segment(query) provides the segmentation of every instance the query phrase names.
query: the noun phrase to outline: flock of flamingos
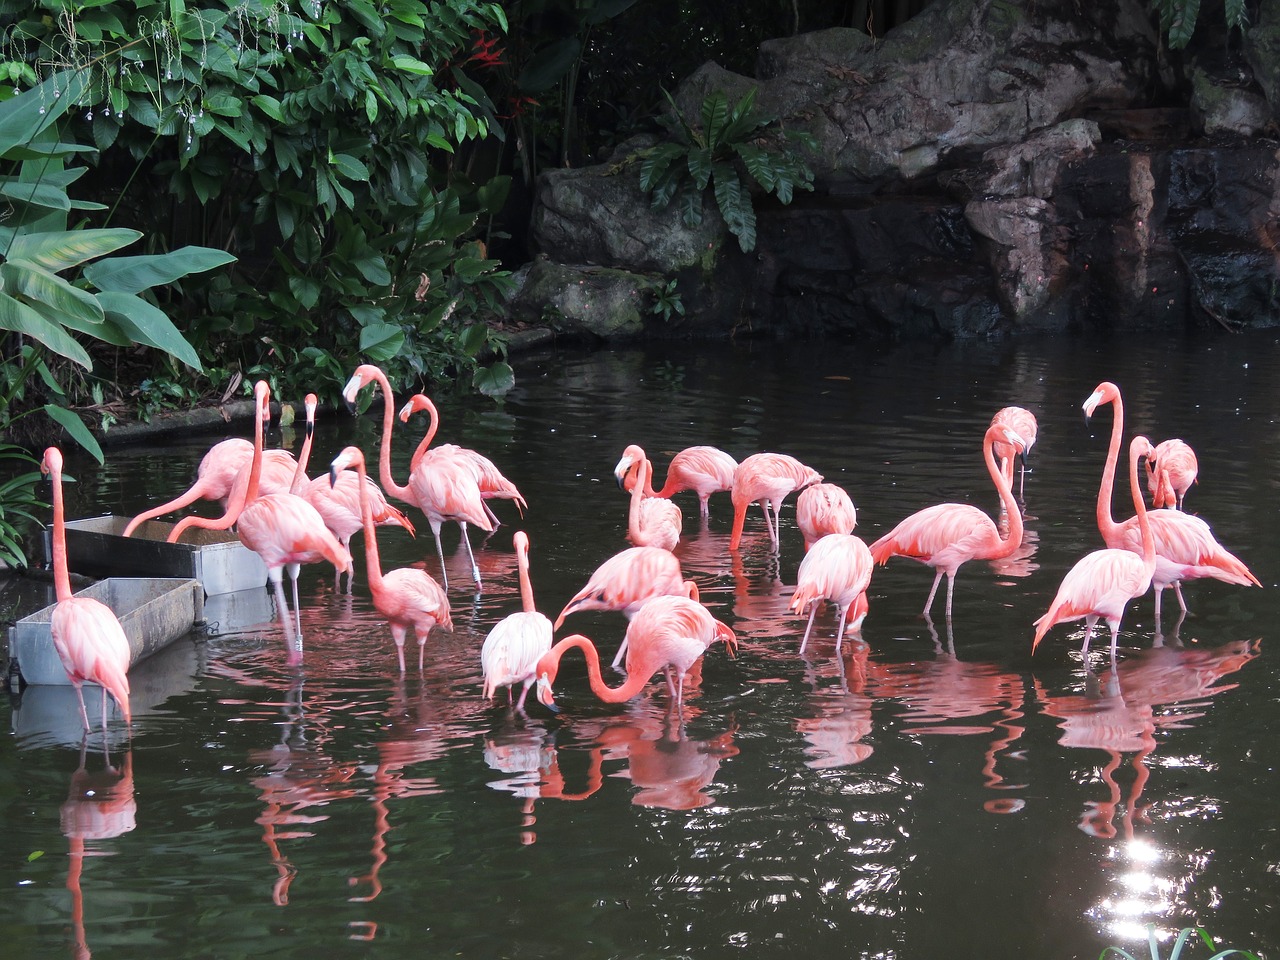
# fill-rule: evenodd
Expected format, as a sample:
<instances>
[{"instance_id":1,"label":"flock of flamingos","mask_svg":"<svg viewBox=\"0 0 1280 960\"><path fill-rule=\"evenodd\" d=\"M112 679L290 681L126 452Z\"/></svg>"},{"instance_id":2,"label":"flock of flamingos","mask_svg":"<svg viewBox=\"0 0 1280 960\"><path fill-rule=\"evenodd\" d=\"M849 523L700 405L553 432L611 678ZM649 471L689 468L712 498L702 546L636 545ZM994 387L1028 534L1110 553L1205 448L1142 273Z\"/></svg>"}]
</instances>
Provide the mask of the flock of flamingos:
<instances>
[{"instance_id":1,"label":"flock of flamingos","mask_svg":"<svg viewBox=\"0 0 1280 960\"><path fill-rule=\"evenodd\" d=\"M672 458L663 487L654 490L651 464L640 447L628 446L613 473L630 495L628 536L633 545L605 561L553 621L535 609L529 577L527 535L514 534L523 607L491 628L481 652L486 699L505 687L516 710L523 711L528 691L554 711L553 688L561 658L570 648L583 650L592 692L608 703L635 697L661 670L676 709L681 707L685 674L716 641L736 649L735 633L705 608L672 551L681 535L681 512L669 499L677 492L694 491L706 519L711 494L729 491L735 511L729 549L738 550L749 504L759 502L774 550L780 539L778 511L785 497L797 492L796 517L806 543L790 610L810 614L800 649L807 645L818 609L824 601L838 607L837 650L847 631L857 634L868 611L867 592L875 565L904 555L936 571L923 611L928 618L943 575L947 577L946 619L950 622L955 575L967 560L1009 558L1023 542L1022 515L1012 491L1016 460L1023 464L1036 438L1036 418L1021 407L997 411L983 438L983 458L1001 501L1001 524L971 504L945 503L918 510L869 546L852 533L857 515L848 494L790 455L758 453L740 462L711 446L690 447ZM343 448L324 476L307 479L316 400L307 396L307 435L298 457L281 450L264 450L264 426L271 416L267 383L256 384L255 438L220 441L203 457L195 484L175 499L134 517L124 534L132 535L143 522L205 499L223 502L221 518L184 517L168 536L175 542L192 526L229 529L265 560L291 663L303 656L297 578L302 563L331 562L339 579L355 577L349 539L361 529L365 534L367 583L375 607L388 622L403 673L408 632L416 636L420 669L430 629L452 627L440 535L444 522L459 523L477 588L481 579L466 532L469 524L490 532L498 523L486 500L504 497L526 506L517 488L482 454L450 444L431 446L439 423L433 402L418 393L399 411L402 422L425 409L431 424L412 457L407 485L393 481L390 454L395 408L389 381L377 366L360 365L343 390L349 404L369 384L378 384L384 401L378 484L368 477L360 448ZM1106 547L1083 556L1066 575L1048 610L1035 623L1033 651L1055 624L1085 619L1084 653L1099 618L1110 627L1112 662L1125 606L1154 586L1156 624L1163 592L1171 586L1183 611L1182 581L1206 576L1238 585L1261 585L1245 564L1218 543L1204 520L1181 511L1183 498L1196 477L1196 455L1182 440L1130 440L1127 473L1135 515L1118 523L1112 516L1113 484L1123 440L1123 406L1119 388L1103 381L1082 405L1089 416L1108 403L1113 409L1111 438L1097 503L1097 523ZM55 606L52 639L79 698L83 727L91 728L81 687L86 680L102 687L102 726L106 728L108 692L129 724L129 647L116 615L100 601L72 595L66 557L60 452L51 446L41 462L53 482ZM418 567L381 570L376 534L379 524L414 528L409 516L389 503L387 494L421 510L435 536L443 584ZM630 621L612 667L625 666L626 681L614 688L605 684L596 645L580 633L553 642L566 616L585 610L621 611ZM1139 475L1143 459L1155 508L1147 510ZM282 585L286 569L292 584L293 615Z\"/></svg>"}]
</instances>

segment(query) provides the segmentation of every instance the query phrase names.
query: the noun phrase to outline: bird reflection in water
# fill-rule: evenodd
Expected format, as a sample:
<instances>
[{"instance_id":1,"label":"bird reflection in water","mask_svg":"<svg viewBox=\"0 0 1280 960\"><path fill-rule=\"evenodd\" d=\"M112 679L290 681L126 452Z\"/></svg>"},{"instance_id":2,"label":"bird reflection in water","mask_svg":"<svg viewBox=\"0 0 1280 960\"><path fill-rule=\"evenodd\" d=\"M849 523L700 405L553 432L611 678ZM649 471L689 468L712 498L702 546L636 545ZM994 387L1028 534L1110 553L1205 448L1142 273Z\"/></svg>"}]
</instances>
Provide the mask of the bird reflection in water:
<instances>
[{"instance_id":1,"label":"bird reflection in water","mask_svg":"<svg viewBox=\"0 0 1280 960\"><path fill-rule=\"evenodd\" d=\"M812 690L809 704L815 715L796 719L796 729L805 738L806 767L817 770L832 769L861 763L873 753L873 746L862 741L872 732L872 698L866 693L869 644L854 639L847 648L848 665L842 657L825 657L816 663L806 655L806 678ZM828 682L834 677L837 681L834 685Z\"/></svg>"},{"instance_id":2,"label":"bird reflection in water","mask_svg":"<svg viewBox=\"0 0 1280 960\"><path fill-rule=\"evenodd\" d=\"M1039 536L1038 531L1024 526L1022 541L1019 547L1007 557L989 561L990 567L997 575L1005 577L1021 578L1030 577L1040 566L1033 558L1038 550ZM1002 508L998 524L1001 537L1007 536L1008 520L1006 512ZM1024 519L1035 519L1028 517L1024 515Z\"/></svg>"},{"instance_id":3,"label":"bird reflection in water","mask_svg":"<svg viewBox=\"0 0 1280 960\"><path fill-rule=\"evenodd\" d=\"M1259 655L1261 640L1231 642L1212 649L1159 645L1113 664L1109 670L1096 675L1086 664L1083 668L1083 693L1051 695L1038 679L1034 689L1045 713L1060 719L1061 745L1105 752L1107 761L1097 772L1106 789L1106 799L1087 801L1078 826L1083 832L1099 839L1121 841L1104 863L1115 864L1118 893L1102 900L1096 910L1109 918L1109 932L1115 936L1142 939L1148 921L1180 914L1190 905L1167 902L1171 891L1190 890L1203 866L1198 852L1183 857L1186 876L1159 878L1154 863L1165 860L1169 871L1179 869L1177 849L1162 849L1150 835L1138 836L1135 824L1151 825L1152 800L1142 800L1152 772L1147 762L1167 732L1186 728L1206 713L1214 697L1237 688L1238 683L1219 683ZM1131 753L1133 777L1126 794L1117 778L1125 753ZM1193 766L1198 762L1191 758L1166 757L1165 766ZM1177 799L1170 797L1170 817L1178 816ZM1212 807L1214 799L1205 797L1200 802ZM1157 930L1159 936L1173 933Z\"/></svg>"},{"instance_id":4,"label":"bird reflection in water","mask_svg":"<svg viewBox=\"0 0 1280 960\"><path fill-rule=\"evenodd\" d=\"M912 735L963 735L990 736L983 754L982 772L985 788L998 791L1022 790L1026 784L1008 782L996 768L1001 757L1017 756L1008 750L1024 731L1025 686L1020 674L999 669L994 663L961 661L956 655L951 623L946 623L946 643L944 647L932 618L924 618L934 644L935 659L902 663L871 663L867 689L875 697L899 699L907 708L902 717L904 733ZM989 813L1012 813L1022 809L1025 803L1021 798L1004 796L986 800L982 806Z\"/></svg>"},{"instance_id":5,"label":"bird reflection in water","mask_svg":"<svg viewBox=\"0 0 1280 960\"><path fill-rule=\"evenodd\" d=\"M773 639L795 633L796 617L788 606L793 589L782 582L777 554L767 553L764 559L764 569L748 577L743 561L743 551L733 551L731 569L734 585L733 612L736 619L734 629L740 640L754 638Z\"/></svg>"},{"instance_id":6,"label":"bird reflection in water","mask_svg":"<svg viewBox=\"0 0 1280 960\"><path fill-rule=\"evenodd\" d=\"M126 749L119 767L112 766L105 739L103 745L104 766L101 771L90 772L87 767L87 735L81 744L79 764L71 778L67 799L60 809L61 830L69 842L69 860L66 886L72 897L72 921L75 939L76 960L87 960L92 954L88 947L84 919L84 900L81 882L85 856L104 855L110 851L88 848L85 843L114 839L134 830L136 826L136 805L131 749Z\"/></svg>"}]
</instances>

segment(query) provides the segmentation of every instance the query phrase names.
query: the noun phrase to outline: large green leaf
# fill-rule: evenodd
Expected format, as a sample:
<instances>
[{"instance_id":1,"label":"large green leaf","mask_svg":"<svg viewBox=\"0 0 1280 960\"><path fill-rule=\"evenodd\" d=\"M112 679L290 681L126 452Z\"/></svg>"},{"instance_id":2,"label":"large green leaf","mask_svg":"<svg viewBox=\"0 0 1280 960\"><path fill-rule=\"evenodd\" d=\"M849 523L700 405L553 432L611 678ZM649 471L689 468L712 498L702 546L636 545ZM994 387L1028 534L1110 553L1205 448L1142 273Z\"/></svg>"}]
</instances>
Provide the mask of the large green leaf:
<instances>
[{"instance_id":1,"label":"large green leaf","mask_svg":"<svg viewBox=\"0 0 1280 960\"><path fill-rule=\"evenodd\" d=\"M405 338L403 330L397 325L383 323L366 326L361 329L359 347L361 353L377 363L384 363L397 356L404 344Z\"/></svg>"},{"instance_id":2,"label":"large green leaf","mask_svg":"<svg viewBox=\"0 0 1280 960\"><path fill-rule=\"evenodd\" d=\"M70 437L88 452L95 457L100 464L104 462L104 458L100 445L79 417L73 411L50 404L43 407L44 412L52 419L64 428Z\"/></svg>"},{"instance_id":3,"label":"large green leaf","mask_svg":"<svg viewBox=\"0 0 1280 960\"><path fill-rule=\"evenodd\" d=\"M224 251L212 248L189 245L165 254L117 257L87 265L83 272L84 278L102 290L129 293L136 293L154 286L171 283L187 275L204 272L235 262L236 257Z\"/></svg>"},{"instance_id":4,"label":"large green leaf","mask_svg":"<svg viewBox=\"0 0 1280 960\"><path fill-rule=\"evenodd\" d=\"M3 289L10 295L40 302L47 305L56 315L64 314L74 320L84 324L101 324L104 319L104 310L94 296L72 285L65 279L41 268L36 264L29 261L11 259L0 264L0 279L3 283Z\"/></svg>"},{"instance_id":5,"label":"large green leaf","mask_svg":"<svg viewBox=\"0 0 1280 960\"><path fill-rule=\"evenodd\" d=\"M23 234L15 236L7 252L9 258L33 261L48 270L59 271L111 253L135 241L143 235L139 231L121 228L89 229Z\"/></svg>"},{"instance_id":6,"label":"large green leaf","mask_svg":"<svg viewBox=\"0 0 1280 960\"><path fill-rule=\"evenodd\" d=\"M515 379L514 371L509 364L503 361L499 361L487 367L477 369L473 377L473 386L484 395L492 397L499 397L504 395L514 387Z\"/></svg>"},{"instance_id":7,"label":"large green leaf","mask_svg":"<svg viewBox=\"0 0 1280 960\"><path fill-rule=\"evenodd\" d=\"M109 319L118 325L137 342L163 350L196 371L203 370L197 354L163 311L135 295L114 291L104 291L97 295Z\"/></svg>"},{"instance_id":8,"label":"large green leaf","mask_svg":"<svg viewBox=\"0 0 1280 960\"><path fill-rule=\"evenodd\" d=\"M28 305L5 293L0 293L0 328L24 334L31 337L59 355L81 365L87 370L92 369L92 362L85 349L59 325L50 321Z\"/></svg>"},{"instance_id":9,"label":"large green leaf","mask_svg":"<svg viewBox=\"0 0 1280 960\"><path fill-rule=\"evenodd\" d=\"M517 79L518 88L527 93L538 93L548 90L564 77L581 54L582 46L580 39L576 36L563 39L547 46L531 57Z\"/></svg>"},{"instance_id":10,"label":"large green leaf","mask_svg":"<svg viewBox=\"0 0 1280 960\"><path fill-rule=\"evenodd\" d=\"M24 182L11 178L5 178L0 183L0 195L19 204L31 205L64 212L71 210L71 202L65 190L58 186L48 184Z\"/></svg>"},{"instance_id":11,"label":"large green leaf","mask_svg":"<svg viewBox=\"0 0 1280 960\"><path fill-rule=\"evenodd\" d=\"M61 71L35 87L6 101L0 102L0 156L6 155L12 148L28 144L53 123L71 106L79 101L90 80L90 71L86 69L77 71Z\"/></svg>"}]
</instances>

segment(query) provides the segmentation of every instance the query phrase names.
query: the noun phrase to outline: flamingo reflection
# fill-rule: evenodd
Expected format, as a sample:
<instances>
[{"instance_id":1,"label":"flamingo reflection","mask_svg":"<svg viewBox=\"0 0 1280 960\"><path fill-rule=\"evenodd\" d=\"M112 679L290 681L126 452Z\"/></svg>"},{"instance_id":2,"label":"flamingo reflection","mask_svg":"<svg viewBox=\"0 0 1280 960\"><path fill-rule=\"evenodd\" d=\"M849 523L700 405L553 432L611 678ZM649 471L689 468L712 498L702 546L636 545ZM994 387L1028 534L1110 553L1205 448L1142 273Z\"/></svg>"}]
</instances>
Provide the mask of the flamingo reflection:
<instances>
[{"instance_id":1,"label":"flamingo reflection","mask_svg":"<svg viewBox=\"0 0 1280 960\"><path fill-rule=\"evenodd\" d=\"M962 661L956 655L951 625L947 623L945 648L931 618L924 619L934 644L935 659L902 663L873 663L867 687L874 697L899 699L905 706L903 733L915 735L992 735L984 749L982 771L984 786L992 790L1020 790L1026 785L1008 782L996 769L1001 756L1011 756L1009 748L1024 732L1025 687L1020 674L1003 670L993 663ZM987 800L983 809L993 813L1017 812L1025 803L1019 798L1000 797Z\"/></svg>"},{"instance_id":2,"label":"flamingo reflection","mask_svg":"<svg viewBox=\"0 0 1280 960\"><path fill-rule=\"evenodd\" d=\"M806 657L806 677L813 691L809 702L816 715L797 719L796 728L806 740L806 766L816 770L832 769L861 763L873 753L873 746L862 741L872 732L872 698L866 693L869 644L855 639L849 646L849 661L847 669L843 657L824 659L816 664ZM822 683L834 676L838 682L834 685Z\"/></svg>"},{"instance_id":3,"label":"flamingo reflection","mask_svg":"<svg viewBox=\"0 0 1280 960\"><path fill-rule=\"evenodd\" d=\"M1037 678L1034 689L1045 713L1060 720L1062 746L1102 750L1109 757L1099 774L1109 793L1106 800L1088 802L1079 825L1082 831L1103 839L1117 837L1116 816L1120 813L1125 839L1132 839L1134 822L1148 822L1140 799L1150 775L1146 760L1157 747L1156 734L1186 727L1193 720L1204 716L1213 697L1236 688L1238 683L1218 684L1222 678L1238 671L1260 653L1260 640L1231 642L1214 649L1157 646L1120 661L1100 676L1083 666L1083 694L1050 695ZM1134 778L1122 808L1121 791L1115 776L1124 754L1132 752Z\"/></svg>"},{"instance_id":4,"label":"flamingo reflection","mask_svg":"<svg viewBox=\"0 0 1280 960\"><path fill-rule=\"evenodd\" d=\"M84 901L81 883L84 857L108 852L87 849L85 843L113 839L136 829L136 806L131 750L126 749L120 768L112 767L105 740L103 744L104 769L90 773L87 768L87 737L81 743L78 767L72 775L67 798L60 810L61 831L69 839L69 860L66 886L72 897L72 921L75 939L75 955L78 960L87 960L91 955L87 942L84 918Z\"/></svg>"}]
</instances>

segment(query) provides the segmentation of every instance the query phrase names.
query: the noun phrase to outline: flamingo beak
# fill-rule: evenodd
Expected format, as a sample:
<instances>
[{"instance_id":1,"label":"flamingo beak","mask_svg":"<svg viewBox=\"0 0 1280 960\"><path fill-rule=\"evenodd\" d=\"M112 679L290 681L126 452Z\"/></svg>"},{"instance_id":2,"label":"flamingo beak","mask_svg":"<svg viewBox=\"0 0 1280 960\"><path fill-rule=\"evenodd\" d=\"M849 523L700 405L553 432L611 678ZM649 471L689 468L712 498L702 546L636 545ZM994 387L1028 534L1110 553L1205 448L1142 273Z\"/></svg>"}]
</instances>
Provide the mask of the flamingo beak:
<instances>
[{"instance_id":1,"label":"flamingo beak","mask_svg":"<svg viewBox=\"0 0 1280 960\"><path fill-rule=\"evenodd\" d=\"M547 674L544 673L537 678L536 689L538 700L553 713L559 713L560 709L555 704L550 680Z\"/></svg>"}]
</instances>

